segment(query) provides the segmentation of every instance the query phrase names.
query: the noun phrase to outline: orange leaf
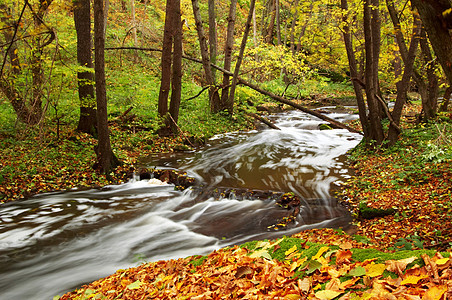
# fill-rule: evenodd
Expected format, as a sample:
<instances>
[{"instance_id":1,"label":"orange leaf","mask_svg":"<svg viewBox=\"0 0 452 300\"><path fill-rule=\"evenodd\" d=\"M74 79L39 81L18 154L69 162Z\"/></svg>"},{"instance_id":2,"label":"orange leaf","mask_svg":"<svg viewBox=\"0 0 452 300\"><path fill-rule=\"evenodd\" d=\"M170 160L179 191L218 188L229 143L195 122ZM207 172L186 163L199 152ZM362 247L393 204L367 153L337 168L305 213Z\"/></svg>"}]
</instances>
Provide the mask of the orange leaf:
<instances>
[{"instance_id":1,"label":"orange leaf","mask_svg":"<svg viewBox=\"0 0 452 300\"><path fill-rule=\"evenodd\" d=\"M443 295L447 290L447 286L434 286L428 290L424 295L422 298L422 300L440 300Z\"/></svg>"},{"instance_id":2,"label":"orange leaf","mask_svg":"<svg viewBox=\"0 0 452 300\"><path fill-rule=\"evenodd\" d=\"M349 262L349 261L352 256L352 252L350 250L342 251L344 250L339 250L336 254L336 264L343 264L345 262Z\"/></svg>"}]
</instances>

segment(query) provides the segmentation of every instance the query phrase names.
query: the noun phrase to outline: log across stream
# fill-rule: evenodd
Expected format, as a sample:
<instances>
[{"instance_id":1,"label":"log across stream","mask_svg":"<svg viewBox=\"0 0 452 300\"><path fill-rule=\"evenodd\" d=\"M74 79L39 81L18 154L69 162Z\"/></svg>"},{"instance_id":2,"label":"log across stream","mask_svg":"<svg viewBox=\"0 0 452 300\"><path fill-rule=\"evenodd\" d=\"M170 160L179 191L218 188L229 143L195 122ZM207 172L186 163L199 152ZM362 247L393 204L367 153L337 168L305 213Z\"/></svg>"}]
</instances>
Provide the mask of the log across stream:
<instances>
[{"instance_id":1,"label":"log across stream","mask_svg":"<svg viewBox=\"0 0 452 300\"><path fill-rule=\"evenodd\" d=\"M345 153L360 141L361 135L342 129L319 131L318 126L322 121L298 111L269 116L281 130L265 129L242 133L230 133L212 138L204 148L192 153L175 153L144 158L145 166L184 171L195 179L195 187L180 191L175 190L173 185L152 185L146 180L132 180L125 184L97 189L44 194L0 206L0 299L48 299L88 282L110 274L121 268L131 267L143 261L152 261L206 253L218 248L255 239L275 238L311 228L346 226L351 218L349 212L337 203L330 193L332 185L345 180L350 174L345 162ZM302 203L296 217L289 226L275 230L275 223L287 214L287 210L276 205L275 195L290 192L299 197ZM330 112L329 117L342 121L355 116ZM259 196L255 193L237 195L234 190L263 191Z\"/></svg>"}]
</instances>

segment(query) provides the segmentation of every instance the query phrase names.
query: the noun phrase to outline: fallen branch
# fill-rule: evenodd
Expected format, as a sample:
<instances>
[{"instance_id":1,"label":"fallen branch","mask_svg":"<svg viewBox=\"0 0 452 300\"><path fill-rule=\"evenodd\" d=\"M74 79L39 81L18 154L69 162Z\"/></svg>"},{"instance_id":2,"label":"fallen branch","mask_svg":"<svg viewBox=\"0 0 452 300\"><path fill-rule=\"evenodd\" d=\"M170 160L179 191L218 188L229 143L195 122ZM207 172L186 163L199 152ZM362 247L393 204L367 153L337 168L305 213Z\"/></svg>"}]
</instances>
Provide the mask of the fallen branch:
<instances>
[{"instance_id":1,"label":"fallen branch","mask_svg":"<svg viewBox=\"0 0 452 300\"><path fill-rule=\"evenodd\" d=\"M262 117L256 114L252 113L248 113L248 115L249 115L265 124L271 128L273 129L280 130L281 130L280 128L275 125L265 118Z\"/></svg>"},{"instance_id":2,"label":"fallen branch","mask_svg":"<svg viewBox=\"0 0 452 300\"><path fill-rule=\"evenodd\" d=\"M262 89L257 86L250 83L239 77L238 78L238 82L264 95L268 96L277 101L288 105L321 119L339 128L345 129L351 132L355 133L364 134L360 131L352 128L340 122L326 116L316 111L309 109L298 104L292 101ZM105 48L105 50L111 50L128 49L132 50L153 51L161 52L161 49L150 48L128 47L116 47L114 48ZM211 66L227 75L233 76L233 73L212 63ZM183 55L182 58L199 63L203 62L199 59Z\"/></svg>"},{"instance_id":3,"label":"fallen branch","mask_svg":"<svg viewBox=\"0 0 452 300\"><path fill-rule=\"evenodd\" d=\"M340 122L326 116L316 111L307 108L287 99L264 90L240 78L239 77L239 82L244 85L249 87L257 91L262 94L266 95L279 102L289 105L306 113L314 116L330 123L339 128L345 129L351 132L362 134L362 132L348 126Z\"/></svg>"},{"instance_id":4,"label":"fallen branch","mask_svg":"<svg viewBox=\"0 0 452 300\"><path fill-rule=\"evenodd\" d=\"M389 111L387 107L385 102L384 101L379 95L375 95L376 97L379 101L385 113L385 114L390 122L391 125L396 129L399 134L401 131L400 127L396 124L392 117L392 116Z\"/></svg>"}]
</instances>

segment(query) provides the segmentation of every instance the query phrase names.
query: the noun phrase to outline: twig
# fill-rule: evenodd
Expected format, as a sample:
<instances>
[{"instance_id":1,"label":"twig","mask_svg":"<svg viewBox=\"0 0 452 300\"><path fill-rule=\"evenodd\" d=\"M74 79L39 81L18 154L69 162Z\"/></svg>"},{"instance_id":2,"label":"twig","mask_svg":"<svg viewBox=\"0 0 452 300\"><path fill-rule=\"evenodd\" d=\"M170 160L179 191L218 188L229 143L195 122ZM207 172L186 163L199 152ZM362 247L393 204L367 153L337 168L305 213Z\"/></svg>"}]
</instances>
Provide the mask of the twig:
<instances>
[{"instance_id":1,"label":"twig","mask_svg":"<svg viewBox=\"0 0 452 300\"><path fill-rule=\"evenodd\" d=\"M182 134L184 137L193 148L195 147L188 138L178 125L175 121L171 115L172 114L168 114L168 115L172 121L178 129Z\"/></svg>"},{"instance_id":2,"label":"twig","mask_svg":"<svg viewBox=\"0 0 452 300\"><path fill-rule=\"evenodd\" d=\"M209 88L209 86L205 86L207 87L203 87L201 91L197 94L196 95L191 97L185 100L187 101L192 100L200 96L205 90Z\"/></svg>"},{"instance_id":3,"label":"twig","mask_svg":"<svg viewBox=\"0 0 452 300\"><path fill-rule=\"evenodd\" d=\"M0 70L0 78L2 77L4 68L5 65L7 60L7 56L11 48L17 34L18 28L19 28L19 24L21 20L25 10L28 4L28 0L25 0L25 2L22 10L18 20L16 23L14 33L10 43L6 51L5 52L5 56L3 60L2 66Z\"/></svg>"},{"instance_id":4,"label":"twig","mask_svg":"<svg viewBox=\"0 0 452 300\"><path fill-rule=\"evenodd\" d=\"M375 95L376 97L382 105L384 111L389 120L391 125L400 133L401 131L400 127L396 124L391 115L387 107L385 102L384 101L379 95Z\"/></svg>"}]
</instances>

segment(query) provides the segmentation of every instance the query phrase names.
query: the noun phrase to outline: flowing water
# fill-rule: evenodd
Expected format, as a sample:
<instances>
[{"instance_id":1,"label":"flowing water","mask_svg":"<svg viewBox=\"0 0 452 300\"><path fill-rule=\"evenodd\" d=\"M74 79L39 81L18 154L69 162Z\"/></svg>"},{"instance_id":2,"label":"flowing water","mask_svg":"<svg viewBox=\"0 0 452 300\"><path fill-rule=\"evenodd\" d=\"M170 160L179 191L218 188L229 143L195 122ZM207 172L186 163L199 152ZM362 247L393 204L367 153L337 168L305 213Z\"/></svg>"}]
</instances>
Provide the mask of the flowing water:
<instances>
[{"instance_id":1,"label":"flowing water","mask_svg":"<svg viewBox=\"0 0 452 300\"><path fill-rule=\"evenodd\" d=\"M270 116L282 130L266 129L243 133L231 133L215 137L201 150L191 153L179 153L146 158L144 163L150 167L168 168L184 171L196 179L196 187L177 192L172 185L152 185L146 180L133 180L124 184L97 189L42 194L29 199L0 206L0 299L51 299L55 295L74 289L82 284L110 274L121 268L133 266L145 261L183 257L194 254L204 254L221 247L255 239L274 238L295 233L310 228L337 227L346 225L351 219L348 211L336 203L330 193L331 186L348 177L350 172L344 164L346 151L354 147L360 140L360 136L343 130L317 130L320 121L300 112L292 112ZM275 231L270 227L287 214L286 210L275 205L275 197L258 196L260 190L279 192L292 192L302 198L302 206L295 222L283 230ZM347 114L332 113L328 116L341 120L355 117ZM238 191L248 189L255 191L235 196L233 190ZM230 191L223 198L220 191Z\"/></svg>"}]
</instances>

